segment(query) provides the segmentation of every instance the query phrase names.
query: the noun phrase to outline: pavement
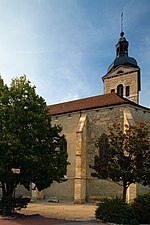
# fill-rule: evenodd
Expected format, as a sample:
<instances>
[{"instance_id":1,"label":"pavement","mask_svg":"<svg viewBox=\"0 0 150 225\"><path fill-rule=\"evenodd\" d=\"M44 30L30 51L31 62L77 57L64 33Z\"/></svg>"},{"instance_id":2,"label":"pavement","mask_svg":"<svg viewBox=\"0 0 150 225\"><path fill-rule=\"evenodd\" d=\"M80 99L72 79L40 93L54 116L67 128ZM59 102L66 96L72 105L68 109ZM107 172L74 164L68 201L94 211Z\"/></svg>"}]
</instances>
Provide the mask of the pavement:
<instances>
[{"instance_id":1,"label":"pavement","mask_svg":"<svg viewBox=\"0 0 150 225\"><path fill-rule=\"evenodd\" d=\"M61 224L72 225L96 225L97 222L95 218L95 214L96 204L87 203L83 204L76 204L69 202L48 202L44 200L39 200L41 201L37 201L29 203L27 208L26 209L22 209L18 212L22 215L20 217L14 218L10 217L6 218L0 218L0 225L22 225L26 224L31 225L49 225L56 224L63 225ZM106 223L98 223L98 225L106 225Z\"/></svg>"}]
</instances>

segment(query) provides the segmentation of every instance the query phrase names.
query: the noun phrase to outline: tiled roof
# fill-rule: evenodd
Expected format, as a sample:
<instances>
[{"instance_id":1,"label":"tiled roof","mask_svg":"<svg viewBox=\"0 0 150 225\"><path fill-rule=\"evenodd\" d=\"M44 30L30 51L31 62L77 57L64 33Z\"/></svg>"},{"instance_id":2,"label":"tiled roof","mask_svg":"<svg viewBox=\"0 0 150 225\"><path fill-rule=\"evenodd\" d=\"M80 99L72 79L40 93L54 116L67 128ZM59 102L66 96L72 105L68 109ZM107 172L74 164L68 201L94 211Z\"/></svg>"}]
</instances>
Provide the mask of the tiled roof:
<instances>
[{"instance_id":1,"label":"tiled roof","mask_svg":"<svg viewBox=\"0 0 150 225\"><path fill-rule=\"evenodd\" d=\"M131 103L130 101L126 99L121 97L114 93L109 93L111 94L107 94L90 97L82 99L66 102L61 103L53 105L48 106L50 114L53 115L57 115L67 113L84 110L90 109L99 108L107 106L119 105L120 104Z\"/></svg>"}]
</instances>

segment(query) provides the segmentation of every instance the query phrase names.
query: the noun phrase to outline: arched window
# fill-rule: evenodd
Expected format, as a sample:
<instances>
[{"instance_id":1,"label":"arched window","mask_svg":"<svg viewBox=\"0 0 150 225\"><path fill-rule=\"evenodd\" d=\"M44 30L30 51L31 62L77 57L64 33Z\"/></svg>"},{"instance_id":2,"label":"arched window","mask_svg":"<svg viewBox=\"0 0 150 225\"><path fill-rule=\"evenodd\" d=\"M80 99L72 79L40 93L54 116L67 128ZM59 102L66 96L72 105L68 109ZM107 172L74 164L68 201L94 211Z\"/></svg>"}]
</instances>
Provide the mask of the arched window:
<instances>
[{"instance_id":1,"label":"arched window","mask_svg":"<svg viewBox=\"0 0 150 225\"><path fill-rule=\"evenodd\" d=\"M101 179L107 179L108 177L108 170L109 154L109 147L110 149L109 140L107 134L103 133L102 134L99 138L98 138L96 142L96 146L99 151L99 155L96 155L94 159L94 166L90 165L90 168L94 169L97 172L91 173L92 176L97 177Z\"/></svg>"},{"instance_id":2,"label":"arched window","mask_svg":"<svg viewBox=\"0 0 150 225\"><path fill-rule=\"evenodd\" d=\"M121 96L122 98L123 96L123 85L121 84L120 83L117 87L117 94Z\"/></svg>"},{"instance_id":3,"label":"arched window","mask_svg":"<svg viewBox=\"0 0 150 225\"><path fill-rule=\"evenodd\" d=\"M99 157L104 157L102 156L107 157L108 155L109 145L108 138L108 137L104 132L100 137L98 141L99 155Z\"/></svg>"},{"instance_id":4,"label":"arched window","mask_svg":"<svg viewBox=\"0 0 150 225\"><path fill-rule=\"evenodd\" d=\"M62 181L65 181L67 178L67 166L66 162L68 157L67 150L67 142L64 135L63 134L60 138L60 141L57 153L58 160L57 161L58 164L55 165L59 167L57 168L60 168L60 172L61 170L60 174L64 174L64 178L62 178ZM62 162L61 164L60 166L60 162ZM58 159L61 158L61 160ZM63 156L63 161L62 159ZM64 164L63 162L64 160Z\"/></svg>"},{"instance_id":5,"label":"arched window","mask_svg":"<svg viewBox=\"0 0 150 225\"><path fill-rule=\"evenodd\" d=\"M60 146L61 151L68 153L67 152L67 142L65 136L64 135L61 137Z\"/></svg>"}]
</instances>

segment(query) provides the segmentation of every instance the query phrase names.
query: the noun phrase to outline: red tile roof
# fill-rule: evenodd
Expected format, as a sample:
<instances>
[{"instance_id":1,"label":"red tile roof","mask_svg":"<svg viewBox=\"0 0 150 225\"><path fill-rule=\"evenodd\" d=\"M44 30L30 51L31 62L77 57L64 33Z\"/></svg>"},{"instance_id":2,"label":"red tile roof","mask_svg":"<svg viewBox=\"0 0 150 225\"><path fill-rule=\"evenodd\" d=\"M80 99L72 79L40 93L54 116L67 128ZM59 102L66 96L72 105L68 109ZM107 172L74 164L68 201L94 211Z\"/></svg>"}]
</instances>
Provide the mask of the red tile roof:
<instances>
[{"instance_id":1,"label":"red tile roof","mask_svg":"<svg viewBox=\"0 0 150 225\"><path fill-rule=\"evenodd\" d=\"M90 97L82 99L66 102L61 103L53 105L48 106L50 114L52 115L56 115L73 112L78 111L91 109L104 107L107 106L119 105L120 104L131 103L131 101L121 97L114 93L109 93L111 94L107 94Z\"/></svg>"}]
</instances>

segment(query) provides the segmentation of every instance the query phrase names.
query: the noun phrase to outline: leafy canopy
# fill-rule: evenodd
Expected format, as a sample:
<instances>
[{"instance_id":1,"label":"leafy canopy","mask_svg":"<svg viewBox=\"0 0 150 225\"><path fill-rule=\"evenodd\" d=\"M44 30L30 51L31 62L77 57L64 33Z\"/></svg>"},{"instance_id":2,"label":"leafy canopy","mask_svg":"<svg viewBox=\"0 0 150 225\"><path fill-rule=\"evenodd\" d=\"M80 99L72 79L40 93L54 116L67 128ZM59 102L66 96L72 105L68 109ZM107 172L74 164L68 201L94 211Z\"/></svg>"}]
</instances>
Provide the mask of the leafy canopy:
<instances>
[{"instance_id":1,"label":"leafy canopy","mask_svg":"<svg viewBox=\"0 0 150 225\"><path fill-rule=\"evenodd\" d=\"M67 157L66 142L64 136L60 135L61 129L59 126L52 126L51 121L51 117L49 113L44 99L36 94L35 87L31 85L30 81L26 79L26 75L19 78L13 79L10 86L4 85L3 79L0 76L0 181L2 185L3 195L12 195L13 189L19 183L24 185L29 190L31 181L35 184L39 191L50 186L53 181L61 182L66 174L67 164ZM20 168L20 174L14 175L12 172L12 168Z\"/></svg>"},{"instance_id":2,"label":"leafy canopy","mask_svg":"<svg viewBox=\"0 0 150 225\"><path fill-rule=\"evenodd\" d=\"M150 151L149 130L144 123L136 123L126 127L125 133L120 125L121 124L114 124L109 129L108 141L105 137L105 141L103 144L103 140L97 141L96 146L99 147L102 145L107 146L106 153L95 157L94 162L94 166L89 166L95 170L91 175L97 177L100 179L109 179L113 181L123 185L123 199L125 200L126 195L126 191L130 184L135 183L140 183L144 185L150 184Z\"/></svg>"}]
</instances>

